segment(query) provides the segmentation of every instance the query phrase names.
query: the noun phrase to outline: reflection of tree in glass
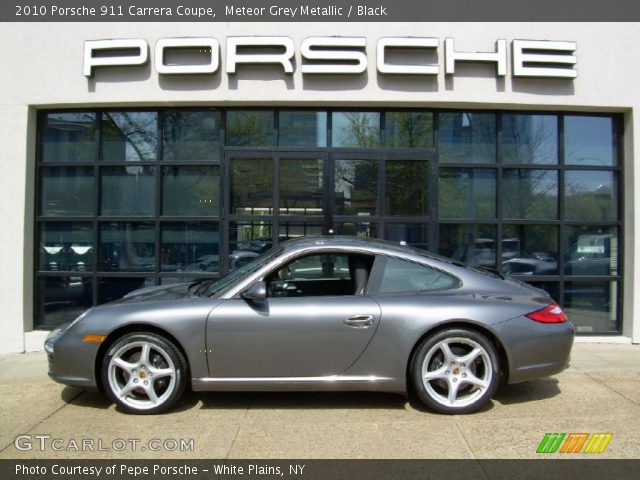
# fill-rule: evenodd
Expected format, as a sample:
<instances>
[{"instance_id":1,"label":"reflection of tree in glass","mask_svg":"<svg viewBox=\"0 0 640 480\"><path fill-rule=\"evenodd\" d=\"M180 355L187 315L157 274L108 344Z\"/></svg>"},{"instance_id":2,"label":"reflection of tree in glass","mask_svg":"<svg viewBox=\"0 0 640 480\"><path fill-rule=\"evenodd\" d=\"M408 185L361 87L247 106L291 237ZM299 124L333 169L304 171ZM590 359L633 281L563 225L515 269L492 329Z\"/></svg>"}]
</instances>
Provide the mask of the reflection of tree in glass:
<instances>
[{"instance_id":1,"label":"reflection of tree in glass","mask_svg":"<svg viewBox=\"0 0 640 480\"><path fill-rule=\"evenodd\" d=\"M557 171L518 169L504 170L504 201L503 214L505 218L524 219L547 219L551 220L557 218Z\"/></svg>"},{"instance_id":2,"label":"reflection of tree in glass","mask_svg":"<svg viewBox=\"0 0 640 480\"><path fill-rule=\"evenodd\" d=\"M322 160L318 159L281 159L280 164L280 203L281 213L312 214L319 214L322 208L322 183L323 175ZM296 209L304 209L304 211L300 211Z\"/></svg>"},{"instance_id":3,"label":"reflection of tree in glass","mask_svg":"<svg viewBox=\"0 0 640 480\"><path fill-rule=\"evenodd\" d=\"M572 220L617 220L615 200L617 198L616 187L612 172L592 172L575 171L566 173L565 199L566 205L566 218Z\"/></svg>"},{"instance_id":4,"label":"reflection of tree in glass","mask_svg":"<svg viewBox=\"0 0 640 480\"><path fill-rule=\"evenodd\" d=\"M342 128L338 133L338 146L345 147L359 147L370 148L379 146L379 116L377 113L372 115L371 112L345 112L338 115L341 122L334 124L333 128Z\"/></svg>"},{"instance_id":5,"label":"reflection of tree in glass","mask_svg":"<svg viewBox=\"0 0 640 480\"><path fill-rule=\"evenodd\" d=\"M439 216L443 218L495 218L496 191L495 170L489 169L449 168L440 168L439 189L438 194Z\"/></svg>"},{"instance_id":6,"label":"reflection of tree in glass","mask_svg":"<svg viewBox=\"0 0 640 480\"><path fill-rule=\"evenodd\" d=\"M504 163L531 164L557 164L557 120L555 116L532 115L518 115L504 114L503 119L503 153Z\"/></svg>"},{"instance_id":7,"label":"reflection of tree in glass","mask_svg":"<svg viewBox=\"0 0 640 480\"><path fill-rule=\"evenodd\" d=\"M430 112L388 112L386 115L386 146L397 148L428 148L433 146L433 114Z\"/></svg>"},{"instance_id":8,"label":"reflection of tree in glass","mask_svg":"<svg viewBox=\"0 0 640 480\"><path fill-rule=\"evenodd\" d=\"M153 112L103 112L103 159L113 161L153 161L156 157L157 133L157 114Z\"/></svg>"},{"instance_id":9,"label":"reflection of tree in glass","mask_svg":"<svg viewBox=\"0 0 640 480\"><path fill-rule=\"evenodd\" d=\"M219 159L219 154L220 141L219 137L220 113L213 111L192 112L174 111L165 111L163 122L163 160L204 160Z\"/></svg>"},{"instance_id":10,"label":"reflection of tree in glass","mask_svg":"<svg viewBox=\"0 0 640 480\"><path fill-rule=\"evenodd\" d=\"M385 202L385 213L388 215L397 215L424 216L428 214L427 207L427 196L428 164L424 161L387 161L386 165Z\"/></svg>"},{"instance_id":11,"label":"reflection of tree in glass","mask_svg":"<svg viewBox=\"0 0 640 480\"><path fill-rule=\"evenodd\" d=\"M455 162L464 163L495 163L496 137L496 123L494 114L461 112L457 113L447 112L439 114L439 132L440 160L451 163Z\"/></svg>"},{"instance_id":12,"label":"reflection of tree in glass","mask_svg":"<svg viewBox=\"0 0 640 480\"><path fill-rule=\"evenodd\" d=\"M336 214L341 215L360 214L364 213L369 214L374 214L376 210L378 177L378 162L374 160L336 160L335 165L335 186Z\"/></svg>"},{"instance_id":13,"label":"reflection of tree in glass","mask_svg":"<svg viewBox=\"0 0 640 480\"><path fill-rule=\"evenodd\" d=\"M233 212L239 214L270 214L273 201L273 161L269 158L237 158L232 160L231 167L231 203ZM253 209L261 209L256 211Z\"/></svg>"},{"instance_id":14,"label":"reflection of tree in glass","mask_svg":"<svg viewBox=\"0 0 640 480\"><path fill-rule=\"evenodd\" d=\"M243 111L241 112L228 112L226 124L226 144L233 146L268 146L273 144L273 112L269 111Z\"/></svg>"}]
</instances>

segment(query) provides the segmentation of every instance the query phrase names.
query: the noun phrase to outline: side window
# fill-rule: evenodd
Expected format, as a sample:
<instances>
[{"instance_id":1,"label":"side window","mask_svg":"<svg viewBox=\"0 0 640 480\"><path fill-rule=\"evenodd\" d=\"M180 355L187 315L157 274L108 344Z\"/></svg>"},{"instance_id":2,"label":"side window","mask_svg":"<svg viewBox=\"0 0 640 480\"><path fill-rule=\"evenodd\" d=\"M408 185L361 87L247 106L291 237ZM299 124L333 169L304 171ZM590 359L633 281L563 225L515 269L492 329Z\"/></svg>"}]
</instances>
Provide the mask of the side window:
<instances>
[{"instance_id":1,"label":"side window","mask_svg":"<svg viewBox=\"0 0 640 480\"><path fill-rule=\"evenodd\" d=\"M384 265L379 284L374 293L424 292L452 288L458 285L458 281L453 277L437 270L429 267L411 262L388 257Z\"/></svg>"},{"instance_id":2,"label":"side window","mask_svg":"<svg viewBox=\"0 0 640 480\"><path fill-rule=\"evenodd\" d=\"M267 276L265 280L267 284L267 292L269 297L296 297L321 296L361 295L366 287L373 262L373 256L338 253L323 253L299 257Z\"/></svg>"}]
</instances>

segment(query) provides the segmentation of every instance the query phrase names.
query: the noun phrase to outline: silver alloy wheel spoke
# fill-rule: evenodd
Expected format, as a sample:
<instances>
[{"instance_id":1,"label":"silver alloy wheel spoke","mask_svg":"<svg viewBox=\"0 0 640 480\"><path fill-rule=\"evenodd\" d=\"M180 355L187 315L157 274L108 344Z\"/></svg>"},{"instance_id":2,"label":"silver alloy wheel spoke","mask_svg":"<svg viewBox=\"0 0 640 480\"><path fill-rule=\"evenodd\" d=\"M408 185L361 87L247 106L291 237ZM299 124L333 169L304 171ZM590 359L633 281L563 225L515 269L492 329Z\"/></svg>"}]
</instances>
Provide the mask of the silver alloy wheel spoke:
<instances>
[{"instance_id":1,"label":"silver alloy wheel spoke","mask_svg":"<svg viewBox=\"0 0 640 480\"><path fill-rule=\"evenodd\" d=\"M158 397L154 389L154 384L152 381L145 389L145 393L146 393L149 399L154 405L158 403Z\"/></svg>"},{"instance_id":2,"label":"silver alloy wheel spoke","mask_svg":"<svg viewBox=\"0 0 640 480\"><path fill-rule=\"evenodd\" d=\"M140 364L143 365L147 366L149 363L149 356L151 348L149 344L148 343L144 343L142 347L141 353L140 356Z\"/></svg>"},{"instance_id":3,"label":"silver alloy wheel spoke","mask_svg":"<svg viewBox=\"0 0 640 480\"><path fill-rule=\"evenodd\" d=\"M118 392L118 396L121 398L126 398L127 395L136 388L139 386L135 384L131 381L130 381Z\"/></svg>"},{"instance_id":4,"label":"silver alloy wheel spoke","mask_svg":"<svg viewBox=\"0 0 640 480\"><path fill-rule=\"evenodd\" d=\"M444 363L447 364L455 360L455 356L451 350L448 341L444 340L446 341L443 341L438 344L440 347L443 353L444 357Z\"/></svg>"},{"instance_id":5,"label":"silver alloy wheel spoke","mask_svg":"<svg viewBox=\"0 0 640 480\"><path fill-rule=\"evenodd\" d=\"M129 374L133 373L131 372L139 366L138 365L133 363L128 362L119 357L113 357L113 362L119 367L125 371Z\"/></svg>"},{"instance_id":6,"label":"silver alloy wheel spoke","mask_svg":"<svg viewBox=\"0 0 640 480\"><path fill-rule=\"evenodd\" d=\"M157 380L158 378L167 377L173 377L175 372L174 373L173 369L168 368L160 369L153 367L149 367L149 373L153 375L153 380Z\"/></svg>"},{"instance_id":7,"label":"silver alloy wheel spoke","mask_svg":"<svg viewBox=\"0 0 640 480\"><path fill-rule=\"evenodd\" d=\"M447 378L446 370L447 372L447 367L446 365L441 367L436 370L431 371L427 371L423 376L424 379L428 381Z\"/></svg>"},{"instance_id":8,"label":"silver alloy wheel spoke","mask_svg":"<svg viewBox=\"0 0 640 480\"><path fill-rule=\"evenodd\" d=\"M479 378L473 373L469 371L468 373L467 371L467 377L462 380L463 383L466 383L477 386L478 388L483 390L487 388L488 386L487 382L483 379Z\"/></svg>"},{"instance_id":9,"label":"silver alloy wheel spoke","mask_svg":"<svg viewBox=\"0 0 640 480\"><path fill-rule=\"evenodd\" d=\"M457 398L459 386L459 383L449 379L448 384L448 393L447 398L450 405L455 405Z\"/></svg>"},{"instance_id":10,"label":"silver alloy wheel spoke","mask_svg":"<svg viewBox=\"0 0 640 480\"><path fill-rule=\"evenodd\" d=\"M467 365L474 361L476 358L482 354L484 350L480 348L477 347L467 354L463 356L459 357L456 358L456 361L463 364L467 364Z\"/></svg>"}]
</instances>

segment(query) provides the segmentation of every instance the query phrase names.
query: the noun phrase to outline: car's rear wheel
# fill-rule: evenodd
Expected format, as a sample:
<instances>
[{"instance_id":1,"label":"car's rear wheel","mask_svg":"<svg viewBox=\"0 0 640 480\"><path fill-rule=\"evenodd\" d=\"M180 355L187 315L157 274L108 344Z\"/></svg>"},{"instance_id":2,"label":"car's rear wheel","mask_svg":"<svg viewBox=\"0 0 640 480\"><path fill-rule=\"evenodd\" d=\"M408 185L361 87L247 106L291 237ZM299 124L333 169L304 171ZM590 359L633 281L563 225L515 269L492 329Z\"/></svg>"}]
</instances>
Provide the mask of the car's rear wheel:
<instances>
[{"instance_id":1,"label":"car's rear wheel","mask_svg":"<svg viewBox=\"0 0 640 480\"><path fill-rule=\"evenodd\" d=\"M500 367L498 355L492 342L483 335L473 330L460 328L442 330L427 338L418 348L413 358L410 372L417 395L426 406L435 411L448 414L461 414L474 412L486 405L495 392L499 383Z\"/></svg>"},{"instance_id":2,"label":"car's rear wheel","mask_svg":"<svg viewBox=\"0 0 640 480\"><path fill-rule=\"evenodd\" d=\"M164 337L153 333L129 333L115 341L108 350L102 361L102 381L108 395L118 406L129 413L142 414L153 414L162 412L172 407L182 395L186 386L187 365L184 356L176 346Z\"/></svg>"}]
</instances>

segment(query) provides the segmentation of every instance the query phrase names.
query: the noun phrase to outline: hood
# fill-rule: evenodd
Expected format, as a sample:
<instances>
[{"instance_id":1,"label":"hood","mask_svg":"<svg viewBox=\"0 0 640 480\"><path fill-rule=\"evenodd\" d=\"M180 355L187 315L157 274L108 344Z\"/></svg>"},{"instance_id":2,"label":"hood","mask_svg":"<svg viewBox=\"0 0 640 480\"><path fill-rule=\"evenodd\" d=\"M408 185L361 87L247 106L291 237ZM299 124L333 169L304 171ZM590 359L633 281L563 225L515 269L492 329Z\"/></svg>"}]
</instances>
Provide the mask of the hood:
<instances>
[{"instance_id":1,"label":"hood","mask_svg":"<svg viewBox=\"0 0 640 480\"><path fill-rule=\"evenodd\" d=\"M133 303L163 300L175 300L191 296L189 289L193 282L183 283L144 288L132 291L120 299L109 303L113 304L126 303Z\"/></svg>"}]
</instances>

